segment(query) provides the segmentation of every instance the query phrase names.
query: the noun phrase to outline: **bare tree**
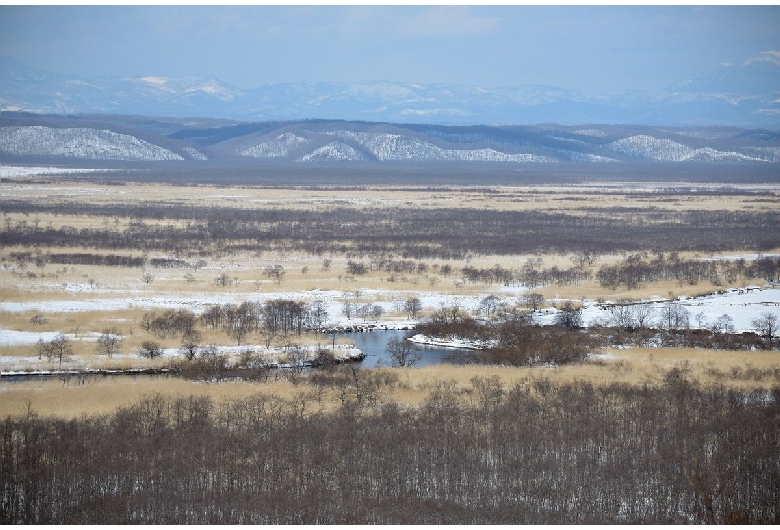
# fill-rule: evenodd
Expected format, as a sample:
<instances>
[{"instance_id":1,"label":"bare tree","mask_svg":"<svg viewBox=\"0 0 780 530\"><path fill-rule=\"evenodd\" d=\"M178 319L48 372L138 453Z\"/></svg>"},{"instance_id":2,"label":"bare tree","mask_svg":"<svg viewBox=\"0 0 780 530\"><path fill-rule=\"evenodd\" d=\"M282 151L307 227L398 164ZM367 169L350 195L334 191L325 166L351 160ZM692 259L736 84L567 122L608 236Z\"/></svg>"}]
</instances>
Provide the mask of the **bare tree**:
<instances>
[{"instance_id":1,"label":"bare tree","mask_svg":"<svg viewBox=\"0 0 780 530\"><path fill-rule=\"evenodd\" d=\"M348 300L345 299L343 303L342 313L346 318L351 320L351 317L353 313L353 303Z\"/></svg>"},{"instance_id":2,"label":"bare tree","mask_svg":"<svg viewBox=\"0 0 780 530\"><path fill-rule=\"evenodd\" d=\"M715 322L711 325L711 331L716 334L728 333L732 333L736 330L733 322L733 318L729 315L724 313L724 314L717 318Z\"/></svg>"},{"instance_id":3,"label":"bare tree","mask_svg":"<svg viewBox=\"0 0 780 530\"><path fill-rule=\"evenodd\" d=\"M269 348L274 339L276 335L276 330L264 326L261 330L261 334L264 340L266 348Z\"/></svg>"},{"instance_id":4,"label":"bare tree","mask_svg":"<svg viewBox=\"0 0 780 530\"><path fill-rule=\"evenodd\" d=\"M387 344L385 350L391 360L392 366L399 367L410 367L417 363L420 359L420 355L413 349L411 344L405 339L392 338Z\"/></svg>"},{"instance_id":5,"label":"bare tree","mask_svg":"<svg viewBox=\"0 0 780 530\"><path fill-rule=\"evenodd\" d=\"M288 351L286 357L286 361L291 371L296 374L300 373L304 370L308 357L308 351L304 348L298 345L293 345Z\"/></svg>"},{"instance_id":6,"label":"bare tree","mask_svg":"<svg viewBox=\"0 0 780 530\"><path fill-rule=\"evenodd\" d=\"M667 302L661 309L661 318L660 323L662 328L667 330L674 331L688 328L690 324L689 319L689 312L682 305L672 302Z\"/></svg>"},{"instance_id":7,"label":"bare tree","mask_svg":"<svg viewBox=\"0 0 780 530\"><path fill-rule=\"evenodd\" d=\"M226 316L226 331L230 337L236 340L239 346L241 342L248 334L257 329L260 317L258 307L253 303L248 301L236 306L232 306L228 308Z\"/></svg>"},{"instance_id":8,"label":"bare tree","mask_svg":"<svg viewBox=\"0 0 780 530\"><path fill-rule=\"evenodd\" d=\"M162 355L162 350L157 342L151 341L144 341L139 351L139 355L146 358L153 359L158 357Z\"/></svg>"},{"instance_id":9,"label":"bare tree","mask_svg":"<svg viewBox=\"0 0 780 530\"><path fill-rule=\"evenodd\" d=\"M566 301L555 317L555 324L570 329L576 329L582 327L582 309L573 305L571 301Z\"/></svg>"},{"instance_id":10,"label":"bare tree","mask_svg":"<svg viewBox=\"0 0 780 530\"><path fill-rule=\"evenodd\" d=\"M103 330L97 341L97 346L96 348L99 354L103 354L111 358L114 353L119 353L122 340L122 338L117 328L115 327L111 327Z\"/></svg>"},{"instance_id":11,"label":"bare tree","mask_svg":"<svg viewBox=\"0 0 780 530\"><path fill-rule=\"evenodd\" d=\"M201 350L197 363L201 372L205 378L213 380L222 380L228 368L228 361L227 356L219 351L217 347L213 345L209 345Z\"/></svg>"},{"instance_id":12,"label":"bare tree","mask_svg":"<svg viewBox=\"0 0 780 530\"><path fill-rule=\"evenodd\" d=\"M752 324L755 328L757 332L768 344L769 348L772 348L774 343L777 338L780 327L780 323L778 320L778 316L776 313L768 312L763 312L759 318L753 320Z\"/></svg>"},{"instance_id":13,"label":"bare tree","mask_svg":"<svg viewBox=\"0 0 780 530\"><path fill-rule=\"evenodd\" d=\"M37 325L41 325L47 322L47 318L42 314L41 313L37 313L32 317L30 319L30 323L36 324Z\"/></svg>"},{"instance_id":14,"label":"bare tree","mask_svg":"<svg viewBox=\"0 0 780 530\"><path fill-rule=\"evenodd\" d=\"M270 265L264 268L263 273L266 276L270 279L277 285L281 284L283 277L286 273L283 266L278 264Z\"/></svg>"},{"instance_id":15,"label":"bare tree","mask_svg":"<svg viewBox=\"0 0 780 530\"><path fill-rule=\"evenodd\" d=\"M310 327L316 330L320 330L323 327L329 316L325 304L320 300L315 300L311 305L309 309L309 319Z\"/></svg>"},{"instance_id":16,"label":"bare tree","mask_svg":"<svg viewBox=\"0 0 780 530\"><path fill-rule=\"evenodd\" d=\"M375 304L371 306L370 310L370 314L372 318L376 321L382 316L384 312L384 308L377 304Z\"/></svg>"},{"instance_id":17,"label":"bare tree","mask_svg":"<svg viewBox=\"0 0 780 530\"><path fill-rule=\"evenodd\" d=\"M477 405L486 413L493 411L499 406L506 392L499 376L494 375L490 377L473 376L470 380L474 388L476 401Z\"/></svg>"},{"instance_id":18,"label":"bare tree","mask_svg":"<svg viewBox=\"0 0 780 530\"><path fill-rule=\"evenodd\" d=\"M624 299L620 299L616 304L609 307L611 325L627 330L633 329L638 326L635 312L635 307L630 300Z\"/></svg>"},{"instance_id":19,"label":"bare tree","mask_svg":"<svg viewBox=\"0 0 780 530\"><path fill-rule=\"evenodd\" d=\"M419 313L422 309L422 304L419 298L413 297L406 300L404 304L404 310L412 319L416 318Z\"/></svg>"},{"instance_id":20,"label":"bare tree","mask_svg":"<svg viewBox=\"0 0 780 530\"><path fill-rule=\"evenodd\" d=\"M142 274L141 279L147 285L154 281L155 277L149 272L144 272L146 273Z\"/></svg>"},{"instance_id":21,"label":"bare tree","mask_svg":"<svg viewBox=\"0 0 780 530\"><path fill-rule=\"evenodd\" d=\"M545 302L545 298L543 294L536 292L531 291L526 293L522 300L525 306L533 311L537 311L541 309Z\"/></svg>"},{"instance_id":22,"label":"bare tree","mask_svg":"<svg viewBox=\"0 0 780 530\"><path fill-rule=\"evenodd\" d=\"M368 272L368 267L362 262L355 262L351 260L348 260L347 265L347 271L349 275L354 276L362 276Z\"/></svg>"},{"instance_id":23,"label":"bare tree","mask_svg":"<svg viewBox=\"0 0 780 530\"><path fill-rule=\"evenodd\" d=\"M484 297L480 302L479 306L479 310L487 316L494 314L498 308L500 299L499 297L493 294L491 294Z\"/></svg>"},{"instance_id":24,"label":"bare tree","mask_svg":"<svg viewBox=\"0 0 780 530\"><path fill-rule=\"evenodd\" d=\"M636 325L639 328L646 328L650 326L651 321L655 314L655 310L653 306L649 304L639 304L634 307L634 313Z\"/></svg>"},{"instance_id":25,"label":"bare tree","mask_svg":"<svg viewBox=\"0 0 780 530\"><path fill-rule=\"evenodd\" d=\"M195 357L202 342L202 335L199 331L192 329L183 334L181 345L182 352L188 360L193 360Z\"/></svg>"},{"instance_id":26,"label":"bare tree","mask_svg":"<svg viewBox=\"0 0 780 530\"><path fill-rule=\"evenodd\" d=\"M35 351L38 355L38 359L40 360L44 357L46 357L48 361L52 361L50 343L45 341L40 337L35 346Z\"/></svg>"},{"instance_id":27,"label":"bare tree","mask_svg":"<svg viewBox=\"0 0 780 530\"><path fill-rule=\"evenodd\" d=\"M319 368L331 368L337 365L337 360L334 353L330 350L323 348L319 348L316 352L315 358L312 362L313 365Z\"/></svg>"},{"instance_id":28,"label":"bare tree","mask_svg":"<svg viewBox=\"0 0 780 530\"><path fill-rule=\"evenodd\" d=\"M598 255L590 251L581 250L575 253L571 257L571 261L577 267L581 269L588 265L593 265Z\"/></svg>"},{"instance_id":29,"label":"bare tree","mask_svg":"<svg viewBox=\"0 0 780 530\"><path fill-rule=\"evenodd\" d=\"M73 353L72 346L68 337L61 333L60 333L50 341L49 346L50 355L52 359L57 359L60 370L63 361L69 361L68 356Z\"/></svg>"},{"instance_id":30,"label":"bare tree","mask_svg":"<svg viewBox=\"0 0 780 530\"><path fill-rule=\"evenodd\" d=\"M310 312L306 303L290 300L278 299L276 300L270 300L263 305L262 312L262 318L263 326L268 330L285 335L293 333L299 335L303 332L304 325L309 321L310 316Z\"/></svg>"},{"instance_id":31,"label":"bare tree","mask_svg":"<svg viewBox=\"0 0 780 530\"><path fill-rule=\"evenodd\" d=\"M215 284L222 287L226 287L233 284L233 279L225 272L221 273L214 281Z\"/></svg>"},{"instance_id":32,"label":"bare tree","mask_svg":"<svg viewBox=\"0 0 780 530\"><path fill-rule=\"evenodd\" d=\"M191 311L184 309L175 310L169 309L160 313L153 311L144 314L140 322L141 328L159 338L163 339L170 335L179 335L185 333L194 327L196 320L195 314Z\"/></svg>"}]
</instances>

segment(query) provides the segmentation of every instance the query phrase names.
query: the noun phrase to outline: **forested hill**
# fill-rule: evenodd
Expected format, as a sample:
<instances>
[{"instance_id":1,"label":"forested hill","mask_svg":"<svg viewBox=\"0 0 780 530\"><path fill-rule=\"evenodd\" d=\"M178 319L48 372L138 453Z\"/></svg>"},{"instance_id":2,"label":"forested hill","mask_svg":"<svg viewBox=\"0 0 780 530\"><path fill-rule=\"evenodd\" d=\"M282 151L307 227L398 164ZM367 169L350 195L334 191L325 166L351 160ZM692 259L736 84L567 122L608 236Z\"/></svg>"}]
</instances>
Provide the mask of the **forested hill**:
<instances>
[{"instance_id":1,"label":"forested hill","mask_svg":"<svg viewBox=\"0 0 780 530\"><path fill-rule=\"evenodd\" d=\"M67 116L4 112L0 118L0 153L5 165L46 161L65 164L89 161L152 163L251 166L268 164L301 166L334 162L380 164L399 162L495 163L502 166L577 163L598 164L661 162L682 163L703 162L771 165L780 161L780 133L768 130L719 127L680 128L622 125L453 126L419 125L327 120L260 122L237 122L228 120L130 117L109 115Z\"/></svg>"}]
</instances>

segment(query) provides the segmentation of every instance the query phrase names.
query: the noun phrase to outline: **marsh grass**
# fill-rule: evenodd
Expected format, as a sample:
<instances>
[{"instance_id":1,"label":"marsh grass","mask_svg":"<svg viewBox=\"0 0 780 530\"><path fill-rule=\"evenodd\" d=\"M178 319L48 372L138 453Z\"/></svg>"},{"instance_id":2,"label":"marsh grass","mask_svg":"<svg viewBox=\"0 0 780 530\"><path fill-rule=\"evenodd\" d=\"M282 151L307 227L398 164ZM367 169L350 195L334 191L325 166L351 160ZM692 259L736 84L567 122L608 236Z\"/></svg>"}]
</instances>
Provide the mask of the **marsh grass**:
<instances>
[{"instance_id":1,"label":"marsh grass","mask_svg":"<svg viewBox=\"0 0 780 530\"><path fill-rule=\"evenodd\" d=\"M724 289L724 285L716 285L709 282L701 282L694 285L672 281L654 282L632 289L621 288L615 289L604 289L595 281L591 281L579 286L566 286L552 285L534 290L543 294L549 300L566 299L615 300L625 299L634 300L649 300L654 298L671 299L681 296L694 297L711 294ZM729 287L739 288L755 284L755 281L742 280L729 285Z\"/></svg>"},{"instance_id":2,"label":"marsh grass","mask_svg":"<svg viewBox=\"0 0 780 530\"><path fill-rule=\"evenodd\" d=\"M362 304L429 292L445 295L481 295L509 292L503 286L460 282L458 271L466 265L486 269L498 264L503 268L521 269L528 259L542 258L544 267L572 268L571 256L558 254L501 256L477 255L451 260L421 260L429 267L428 273L399 275L394 282L386 271L370 271L365 275L348 277L347 260L369 262L368 256L342 255L311 255L293 251L241 252L219 255L212 243L199 254L173 255L154 251L51 246L32 250L20 245L0 249L0 302L83 301L135 297L250 299L255 294L286 296L296 292L320 290L350 293L362 290ZM2 191L9 200L25 200L44 205L86 204L104 206L149 202L173 205L314 211L348 208L367 210L374 208L478 208L507 211L536 211L603 216L651 207L656 211L709 211L776 210L780 197L775 193L768 196L774 201L755 203L755 195L734 193L726 195L697 195L681 191L660 197L628 189L593 186L566 187L554 186L416 189L373 187L349 189L182 186L160 184L111 186L77 182L28 183L21 179ZM675 367L701 381L748 388L778 383L778 354L710 351L687 349L615 349L586 363L554 368L523 368L443 365L411 370L389 370L398 377L392 399L411 404L421 403L436 385L448 382L469 393L473 376L498 377L506 387L527 379L544 378L563 381L586 380L598 385L618 381L634 384L654 384ZM175 378L88 377L81 383L57 381L0 382L0 415L14 414L20 401L31 399L40 412L72 417L108 411L154 392L209 395L214 397L272 392L288 398L308 389L305 382L278 381L266 384L231 382L215 384L195 383ZM72 361L66 367L129 368L163 366L171 359L144 360L137 352L144 340L154 339L164 348L180 348L180 338L157 339L142 331L138 324L145 310L131 308L120 310L94 310L78 312L40 312L46 320L38 324L30 321L38 312L0 312L0 328L24 331L74 333ZM594 280L578 286L549 286L539 289L550 302L559 299L634 299L705 294L723 287L708 284L682 285L670 281L650 284L635 290L605 290ZM191 266L172 268L17 263L10 255L30 251L37 253L84 253L153 258L180 258ZM43 213L3 213L2 223L124 231L134 218ZM31 345L13 346L0 346L4 371L49 365L25 360L36 355ZM120 353L110 359L95 352L95 335L114 325L125 338ZM224 332L200 328L204 345L236 345ZM286 273L278 284L263 274L265 266L282 265ZM625 254L601 255L590 269L623 261ZM172 219L142 219L149 226L181 226L187 221ZM435 267L447 264L454 270L450 277L437 273ZM214 280L223 273L236 280L223 287ZM243 342L262 344L262 338L249 336ZM322 270L323 259L333 259L330 270ZM383 318L405 318L401 312L390 313ZM682 259L699 256L693 253L679 253ZM148 283L142 279L144 272L154 277ZM308 344L318 339L309 337L300 341Z\"/></svg>"},{"instance_id":3,"label":"marsh grass","mask_svg":"<svg viewBox=\"0 0 780 530\"><path fill-rule=\"evenodd\" d=\"M676 370L687 379L707 385L719 385L742 390L769 388L780 384L780 354L768 352L736 352L675 348L661 349L635 348L606 351L604 355L584 363L555 367L516 367L442 364L421 368L393 368L365 369L351 365L364 374L390 382L381 395L381 400L415 406L425 401L435 388L447 385L469 400L474 393L474 377L485 379L497 378L506 390L518 384L532 385L534 381L548 380L557 383L587 382L599 387L617 382L633 385L661 386L670 371ZM145 396L157 393L167 396L192 395L209 396L216 401L248 396L258 392L291 400L304 396L313 401L309 410L328 410L340 403L339 388L320 388L308 382L309 376L290 376L278 371L264 383L244 381L196 382L171 376L89 376L82 379L78 378L0 382L0 417L17 414L26 403L31 403L38 413L69 418L109 412L120 406L134 403ZM170 360L162 359L152 362L139 358L120 358L113 359L127 367L165 366Z\"/></svg>"},{"instance_id":4,"label":"marsh grass","mask_svg":"<svg viewBox=\"0 0 780 530\"><path fill-rule=\"evenodd\" d=\"M204 184L191 186L127 183L119 187L51 179L51 185L41 184L41 178L32 183L20 178L14 180L14 186L4 189L4 194L10 198L26 198L33 192L41 203L84 202L99 204L112 204L154 200L163 197L170 203L224 205L252 208L266 208L279 207L312 209L336 206L349 206L359 208L382 206L419 207L489 207L515 210L522 209L556 208L569 211L580 209L585 205L610 205L619 204L630 208L652 206L668 210L759 208L771 208L773 203L754 203L755 196L747 194L710 195L690 194L684 186L675 191L673 186L668 186L663 201L650 192L642 192L627 186L619 187L594 184L569 187L553 186L492 186L480 188L444 187L427 189L379 186L356 187L351 189L321 187L313 188L289 187L237 187L227 188ZM767 198L777 199L777 195L768 193Z\"/></svg>"}]
</instances>

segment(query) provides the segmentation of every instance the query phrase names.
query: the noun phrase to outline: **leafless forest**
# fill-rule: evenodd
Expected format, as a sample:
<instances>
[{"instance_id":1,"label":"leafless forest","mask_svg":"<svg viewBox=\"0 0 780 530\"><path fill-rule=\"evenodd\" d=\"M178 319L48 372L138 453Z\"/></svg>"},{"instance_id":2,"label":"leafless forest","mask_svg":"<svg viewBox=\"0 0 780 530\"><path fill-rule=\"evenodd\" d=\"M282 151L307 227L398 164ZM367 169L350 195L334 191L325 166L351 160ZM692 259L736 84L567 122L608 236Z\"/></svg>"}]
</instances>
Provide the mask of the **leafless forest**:
<instances>
[{"instance_id":1,"label":"leafless forest","mask_svg":"<svg viewBox=\"0 0 780 530\"><path fill-rule=\"evenodd\" d=\"M4 420L0 429L2 468L2 522L48 524L144 523L381 524L467 523L488 524L549 523L775 523L780 516L780 470L777 459L780 394L746 393L699 386L680 371L672 371L659 389L622 385L554 384L539 378L507 389L493 378L474 378L473 391L465 394L442 383L419 408L375 402L377 388L399 384L394 380L372 381L369 373L357 384L336 372L313 379L311 397L288 401L260 396L216 406L209 398L148 399L105 416L68 421L38 417L33 413ZM333 411L311 413L318 385L342 387L343 403Z\"/></svg>"},{"instance_id":2,"label":"leafless forest","mask_svg":"<svg viewBox=\"0 0 780 530\"><path fill-rule=\"evenodd\" d=\"M347 253L357 255L391 253L397 256L422 259L458 259L469 253L497 255L585 252L598 254L625 251L654 251L658 252L743 250L766 251L780 246L780 236L775 228L780 225L780 212L775 210L711 211L693 208L681 211L660 210L656 205L666 200L674 203L681 194L694 197L708 193L675 190L667 192L636 192L630 198L647 201L648 206L629 209L618 205L612 208L581 206L576 212L502 211L484 209L402 208L337 208L313 211L294 209L254 209L184 205L158 200L141 203L98 205L82 204L76 201L46 205L31 201L5 200L3 213L25 215L23 221L12 223L7 216L0 240L4 246L23 245L31 248L73 246L92 248L174 252L194 256L200 253L242 251L301 251L314 254ZM130 220L128 227L118 230L112 226L78 230L70 226L55 227L34 222L34 216L47 214ZM718 196L745 195L744 190L718 191ZM545 193L531 191L522 200L531 201ZM762 194L756 193L756 203L762 202ZM616 201L625 194L616 192Z\"/></svg>"}]
</instances>

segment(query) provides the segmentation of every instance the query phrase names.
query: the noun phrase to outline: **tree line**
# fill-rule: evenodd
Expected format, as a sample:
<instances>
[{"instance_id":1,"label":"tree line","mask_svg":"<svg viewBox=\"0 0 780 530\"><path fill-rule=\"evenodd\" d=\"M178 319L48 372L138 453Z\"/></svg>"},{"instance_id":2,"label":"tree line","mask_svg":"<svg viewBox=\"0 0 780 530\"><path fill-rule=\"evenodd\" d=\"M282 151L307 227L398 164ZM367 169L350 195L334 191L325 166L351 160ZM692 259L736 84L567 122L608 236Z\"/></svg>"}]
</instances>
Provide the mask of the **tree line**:
<instances>
[{"instance_id":1,"label":"tree line","mask_svg":"<svg viewBox=\"0 0 780 530\"><path fill-rule=\"evenodd\" d=\"M305 331L321 331L329 316L324 304L320 301L309 303L284 299L274 299L263 303L246 301L239 304L213 304L199 315L186 309L145 312L140 321L140 328L160 339L165 339L169 337L181 338L184 349L192 350L199 344L201 335L195 326L199 324L208 329L217 329L223 331L240 345L246 336L253 333L261 333L266 338L267 346L275 336L287 337L293 335L299 336Z\"/></svg>"},{"instance_id":2,"label":"tree line","mask_svg":"<svg viewBox=\"0 0 780 530\"><path fill-rule=\"evenodd\" d=\"M701 386L680 368L668 371L659 385L555 383L543 378L525 379L509 387L494 377L474 377L468 386L441 379L420 406L401 406L391 397L399 379L383 379L380 371L336 371L330 380L304 383L297 397L286 399L262 394L218 402L203 396L149 397L109 414L68 420L38 416L33 409L0 421L0 523L53 524L605 524L780 523L780 473L776 446L780 435L780 387L748 392ZM321 407L317 401L320 390L342 396L334 407Z\"/></svg>"},{"instance_id":3,"label":"tree line","mask_svg":"<svg viewBox=\"0 0 780 530\"><path fill-rule=\"evenodd\" d=\"M72 246L88 248L154 250L194 254L217 251L299 250L313 254L333 253L354 255L392 253L407 259L439 259L462 258L468 253L501 255L563 252L634 252L647 249L664 252L683 251L767 250L780 246L780 236L772 228L780 225L780 211L701 211L689 212L662 211L651 208L637 208L629 212L619 208L590 210L574 214L556 212L449 209L376 208L367 210L348 208L305 211L290 209L247 209L168 204L98 206L71 204L40 205L30 201L11 200L3 204L5 213L62 213L103 216L106 220L117 215L129 220L126 227L110 226L84 228L43 226L6 217L0 228L0 244L29 246Z\"/></svg>"},{"instance_id":4,"label":"tree line","mask_svg":"<svg viewBox=\"0 0 780 530\"><path fill-rule=\"evenodd\" d=\"M780 257L772 256L764 256L749 261L743 258L732 260L690 260L680 259L676 253L669 254L659 253L652 257L645 253L638 253L627 256L621 263L610 266L601 266L594 276L603 287L614 289L622 287L633 289L649 283L672 280L681 285L695 285L700 282L708 281L716 285L722 285L744 279L759 279L763 281L774 282L780 281Z\"/></svg>"}]
</instances>

